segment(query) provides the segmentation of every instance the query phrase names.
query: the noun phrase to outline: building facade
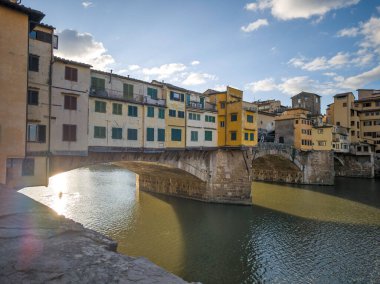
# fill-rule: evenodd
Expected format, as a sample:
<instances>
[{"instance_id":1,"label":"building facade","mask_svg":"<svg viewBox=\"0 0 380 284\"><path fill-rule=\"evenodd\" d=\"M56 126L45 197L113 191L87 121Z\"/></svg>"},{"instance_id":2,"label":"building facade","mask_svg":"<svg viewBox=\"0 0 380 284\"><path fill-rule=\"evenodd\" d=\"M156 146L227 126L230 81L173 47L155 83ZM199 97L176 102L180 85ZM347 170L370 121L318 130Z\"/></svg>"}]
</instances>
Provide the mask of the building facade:
<instances>
[{"instance_id":1,"label":"building facade","mask_svg":"<svg viewBox=\"0 0 380 284\"><path fill-rule=\"evenodd\" d=\"M275 142L283 144L290 145L297 149L305 151L312 150L313 145L312 132L312 120L307 117L310 113L308 110L300 108L296 108L294 109L289 109L280 116L276 117L275 122Z\"/></svg>"},{"instance_id":2,"label":"building facade","mask_svg":"<svg viewBox=\"0 0 380 284\"><path fill-rule=\"evenodd\" d=\"M302 92L292 97L292 108L301 108L305 109L309 111L311 117L316 117L321 115L321 96L318 95L313 93L306 92Z\"/></svg>"},{"instance_id":3,"label":"building facade","mask_svg":"<svg viewBox=\"0 0 380 284\"><path fill-rule=\"evenodd\" d=\"M207 95L211 103L216 105L218 113L218 147L233 147L256 146L258 137L257 132L257 109L254 104L243 101L243 91L231 87L227 87L227 90L223 92L207 92Z\"/></svg>"}]
</instances>

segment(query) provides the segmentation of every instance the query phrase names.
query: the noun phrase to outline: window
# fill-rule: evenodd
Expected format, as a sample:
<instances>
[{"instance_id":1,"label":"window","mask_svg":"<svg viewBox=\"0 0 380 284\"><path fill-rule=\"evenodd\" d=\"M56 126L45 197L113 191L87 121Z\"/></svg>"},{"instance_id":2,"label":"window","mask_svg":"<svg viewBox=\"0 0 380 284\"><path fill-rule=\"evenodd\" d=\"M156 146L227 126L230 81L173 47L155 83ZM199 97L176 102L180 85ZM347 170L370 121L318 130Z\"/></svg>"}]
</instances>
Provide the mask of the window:
<instances>
[{"instance_id":1,"label":"window","mask_svg":"<svg viewBox=\"0 0 380 284\"><path fill-rule=\"evenodd\" d=\"M351 126L355 126L355 122L353 121L351 121Z\"/></svg>"},{"instance_id":2,"label":"window","mask_svg":"<svg viewBox=\"0 0 380 284\"><path fill-rule=\"evenodd\" d=\"M172 117L176 117L176 110L169 109L169 116Z\"/></svg>"},{"instance_id":3,"label":"window","mask_svg":"<svg viewBox=\"0 0 380 284\"><path fill-rule=\"evenodd\" d=\"M94 138L106 138L106 127L96 126L94 126Z\"/></svg>"},{"instance_id":4,"label":"window","mask_svg":"<svg viewBox=\"0 0 380 284\"><path fill-rule=\"evenodd\" d=\"M198 141L198 131L191 131L191 141Z\"/></svg>"},{"instance_id":5,"label":"window","mask_svg":"<svg viewBox=\"0 0 380 284\"><path fill-rule=\"evenodd\" d=\"M254 141L254 133L250 133L250 141Z\"/></svg>"},{"instance_id":6,"label":"window","mask_svg":"<svg viewBox=\"0 0 380 284\"><path fill-rule=\"evenodd\" d=\"M147 141L154 141L154 128L147 128L147 138L146 136Z\"/></svg>"},{"instance_id":7,"label":"window","mask_svg":"<svg viewBox=\"0 0 380 284\"><path fill-rule=\"evenodd\" d=\"M347 107L347 103L343 103L343 107Z\"/></svg>"},{"instance_id":8,"label":"window","mask_svg":"<svg viewBox=\"0 0 380 284\"><path fill-rule=\"evenodd\" d=\"M225 127L225 122L223 121L220 122L220 127Z\"/></svg>"},{"instance_id":9,"label":"window","mask_svg":"<svg viewBox=\"0 0 380 284\"><path fill-rule=\"evenodd\" d=\"M205 141L212 141L212 131L206 130L205 133Z\"/></svg>"},{"instance_id":10,"label":"window","mask_svg":"<svg viewBox=\"0 0 380 284\"><path fill-rule=\"evenodd\" d=\"M205 115L205 121L208 122L215 123L215 118L216 117L212 116Z\"/></svg>"},{"instance_id":11,"label":"window","mask_svg":"<svg viewBox=\"0 0 380 284\"><path fill-rule=\"evenodd\" d=\"M112 128L112 139L122 139L122 128Z\"/></svg>"},{"instance_id":12,"label":"window","mask_svg":"<svg viewBox=\"0 0 380 284\"><path fill-rule=\"evenodd\" d=\"M100 101L95 101L95 112L104 113L106 113L106 102Z\"/></svg>"},{"instance_id":13,"label":"window","mask_svg":"<svg viewBox=\"0 0 380 284\"><path fill-rule=\"evenodd\" d=\"M138 110L137 106L133 106L129 105L128 108L128 116L133 117L137 117L138 115Z\"/></svg>"},{"instance_id":14,"label":"window","mask_svg":"<svg viewBox=\"0 0 380 284\"><path fill-rule=\"evenodd\" d=\"M158 129L158 138L157 140L161 142L164 142L165 140L165 129Z\"/></svg>"},{"instance_id":15,"label":"window","mask_svg":"<svg viewBox=\"0 0 380 284\"><path fill-rule=\"evenodd\" d=\"M52 43L52 34L40 31L31 31L29 35L30 38L38 40L44 42L48 43Z\"/></svg>"},{"instance_id":16,"label":"window","mask_svg":"<svg viewBox=\"0 0 380 284\"><path fill-rule=\"evenodd\" d=\"M75 125L63 124L63 141L67 141L69 142L76 141L76 135L77 125Z\"/></svg>"},{"instance_id":17,"label":"window","mask_svg":"<svg viewBox=\"0 0 380 284\"><path fill-rule=\"evenodd\" d=\"M173 128L172 130L171 128L171 141L179 141L183 140L181 138L182 131L181 129L177 129Z\"/></svg>"},{"instance_id":18,"label":"window","mask_svg":"<svg viewBox=\"0 0 380 284\"><path fill-rule=\"evenodd\" d=\"M150 106L148 106L147 111L147 117L154 117L154 107Z\"/></svg>"},{"instance_id":19,"label":"window","mask_svg":"<svg viewBox=\"0 0 380 284\"><path fill-rule=\"evenodd\" d=\"M249 123L253 123L253 116L251 115L247 115L247 122Z\"/></svg>"},{"instance_id":20,"label":"window","mask_svg":"<svg viewBox=\"0 0 380 284\"><path fill-rule=\"evenodd\" d=\"M237 115L238 114L235 113L231 114L230 119L231 117L231 121L237 121Z\"/></svg>"},{"instance_id":21,"label":"window","mask_svg":"<svg viewBox=\"0 0 380 284\"><path fill-rule=\"evenodd\" d=\"M371 107L371 102L367 102L369 103L363 103L363 107Z\"/></svg>"},{"instance_id":22,"label":"window","mask_svg":"<svg viewBox=\"0 0 380 284\"><path fill-rule=\"evenodd\" d=\"M355 136L355 131L351 131L351 136Z\"/></svg>"},{"instance_id":23,"label":"window","mask_svg":"<svg viewBox=\"0 0 380 284\"><path fill-rule=\"evenodd\" d=\"M39 70L39 56L31 54L29 54L29 71L33 71L38 72Z\"/></svg>"},{"instance_id":24,"label":"window","mask_svg":"<svg viewBox=\"0 0 380 284\"><path fill-rule=\"evenodd\" d=\"M35 163L34 159L30 158L25 158L22 163L22 176L33 176L34 174Z\"/></svg>"},{"instance_id":25,"label":"window","mask_svg":"<svg viewBox=\"0 0 380 284\"><path fill-rule=\"evenodd\" d=\"M221 109L224 109L225 107L225 102L221 102L220 105Z\"/></svg>"},{"instance_id":26,"label":"window","mask_svg":"<svg viewBox=\"0 0 380 284\"><path fill-rule=\"evenodd\" d=\"M105 89L105 79L93 77L91 77L91 90L96 91L104 91Z\"/></svg>"},{"instance_id":27,"label":"window","mask_svg":"<svg viewBox=\"0 0 380 284\"><path fill-rule=\"evenodd\" d=\"M39 103L39 92L36 90L28 90L28 105L38 105Z\"/></svg>"},{"instance_id":28,"label":"window","mask_svg":"<svg viewBox=\"0 0 380 284\"><path fill-rule=\"evenodd\" d=\"M67 80L77 82L78 80L78 69L66 66L65 69L65 80Z\"/></svg>"},{"instance_id":29,"label":"window","mask_svg":"<svg viewBox=\"0 0 380 284\"><path fill-rule=\"evenodd\" d=\"M28 124L27 131L27 140L28 142L32 142L45 143L46 141L46 126L44 125L32 124Z\"/></svg>"},{"instance_id":30,"label":"window","mask_svg":"<svg viewBox=\"0 0 380 284\"><path fill-rule=\"evenodd\" d=\"M118 103L114 103L112 104L113 106L113 114L116 115L122 115L122 104Z\"/></svg>"},{"instance_id":31,"label":"window","mask_svg":"<svg viewBox=\"0 0 380 284\"><path fill-rule=\"evenodd\" d=\"M64 109L69 110L77 110L77 97L65 95L64 98Z\"/></svg>"},{"instance_id":32,"label":"window","mask_svg":"<svg viewBox=\"0 0 380 284\"><path fill-rule=\"evenodd\" d=\"M189 116L189 120L196 120L200 121L200 114L190 113L189 112L188 118Z\"/></svg>"},{"instance_id":33,"label":"window","mask_svg":"<svg viewBox=\"0 0 380 284\"><path fill-rule=\"evenodd\" d=\"M159 112L158 116L160 119L164 119L165 117L165 109L161 108L159 108Z\"/></svg>"},{"instance_id":34,"label":"window","mask_svg":"<svg viewBox=\"0 0 380 284\"><path fill-rule=\"evenodd\" d=\"M137 140L138 132L138 130L136 129L129 129L131 128L127 129L127 139L130 140Z\"/></svg>"},{"instance_id":35,"label":"window","mask_svg":"<svg viewBox=\"0 0 380 284\"><path fill-rule=\"evenodd\" d=\"M230 137L232 141L236 141L237 137L237 135L236 131L232 131L234 132L230 132Z\"/></svg>"},{"instance_id":36,"label":"window","mask_svg":"<svg viewBox=\"0 0 380 284\"><path fill-rule=\"evenodd\" d=\"M126 99L133 99L134 87L132 84L123 84L123 98Z\"/></svg>"},{"instance_id":37,"label":"window","mask_svg":"<svg viewBox=\"0 0 380 284\"><path fill-rule=\"evenodd\" d=\"M244 138L247 142L249 139L249 133L245 132L244 134Z\"/></svg>"},{"instance_id":38,"label":"window","mask_svg":"<svg viewBox=\"0 0 380 284\"><path fill-rule=\"evenodd\" d=\"M339 121L335 123L337 124L335 125L340 126L340 122Z\"/></svg>"},{"instance_id":39,"label":"window","mask_svg":"<svg viewBox=\"0 0 380 284\"><path fill-rule=\"evenodd\" d=\"M185 116L185 115L184 111L178 111L178 118L184 118Z\"/></svg>"},{"instance_id":40,"label":"window","mask_svg":"<svg viewBox=\"0 0 380 284\"><path fill-rule=\"evenodd\" d=\"M318 129L318 134L323 134L323 129Z\"/></svg>"},{"instance_id":41,"label":"window","mask_svg":"<svg viewBox=\"0 0 380 284\"><path fill-rule=\"evenodd\" d=\"M148 86L147 91L148 96L155 100L157 100L158 96L157 98L157 89L149 87Z\"/></svg>"},{"instance_id":42,"label":"window","mask_svg":"<svg viewBox=\"0 0 380 284\"><path fill-rule=\"evenodd\" d=\"M179 101L184 102L184 94L178 93L171 91L170 94L170 100L175 101Z\"/></svg>"},{"instance_id":43,"label":"window","mask_svg":"<svg viewBox=\"0 0 380 284\"><path fill-rule=\"evenodd\" d=\"M371 126L372 124L372 122L370 121L364 121L363 124L365 126Z\"/></svg>"}]
</instances>

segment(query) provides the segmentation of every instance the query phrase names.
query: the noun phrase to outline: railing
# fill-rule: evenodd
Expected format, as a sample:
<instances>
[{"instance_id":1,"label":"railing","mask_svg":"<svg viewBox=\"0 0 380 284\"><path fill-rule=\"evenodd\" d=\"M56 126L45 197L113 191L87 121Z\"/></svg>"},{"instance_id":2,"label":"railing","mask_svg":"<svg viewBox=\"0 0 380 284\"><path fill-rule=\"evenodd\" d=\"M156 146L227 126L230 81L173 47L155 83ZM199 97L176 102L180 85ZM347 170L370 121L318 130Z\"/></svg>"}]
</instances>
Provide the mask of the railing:
<instances>
[{"instance_id":1,"label":"railing","mask_svg":"<svg viewBox=\"0 0 380 284\"><path fill-rule=\"evenodd\" d=\"M205 102L203 106L200 102L196 102L192 101L186 104L187 107L190 108L204 110L216 111L216 106L212 104Z\"/></svg>"},{"instance_id":2,"label":"railing","mask_svg":"<svg viewBox=\"0 0 380 284\"><path fill-rule=\"evenodd\" d=\"M138 94L129 95L128 97L126 94L125 96L123 92L111 89L97 90L92 89L90 92L90 96L102 97L105 98L116 99L128 102L134 102L150 104L152 105L165 106L166 102L166 100L162 99L152 99L151 97Z\"/></svg>"}]
</instances>

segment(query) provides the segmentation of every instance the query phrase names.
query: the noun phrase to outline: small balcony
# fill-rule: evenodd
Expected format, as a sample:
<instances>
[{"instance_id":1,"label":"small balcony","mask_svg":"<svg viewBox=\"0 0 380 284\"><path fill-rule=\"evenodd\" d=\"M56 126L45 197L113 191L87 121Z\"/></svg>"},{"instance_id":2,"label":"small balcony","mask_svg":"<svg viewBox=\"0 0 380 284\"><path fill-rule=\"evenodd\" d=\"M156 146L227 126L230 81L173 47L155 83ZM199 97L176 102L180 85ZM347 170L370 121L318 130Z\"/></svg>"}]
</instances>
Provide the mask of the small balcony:
<instances>
[{"instance_id":1,"label":"small balcony","mask_svg":"<svg viewBox=\"0 0 380 284\"><path fill-rule=\"evenodd\" d=\"M191 102L187 102L186 107L187 105L187 108L197 109L201 110L210 111L216 111L216 105L206 102L203 104L202 104L199 102L193 101L189 101Z\"/></svg>"}]
</instances>

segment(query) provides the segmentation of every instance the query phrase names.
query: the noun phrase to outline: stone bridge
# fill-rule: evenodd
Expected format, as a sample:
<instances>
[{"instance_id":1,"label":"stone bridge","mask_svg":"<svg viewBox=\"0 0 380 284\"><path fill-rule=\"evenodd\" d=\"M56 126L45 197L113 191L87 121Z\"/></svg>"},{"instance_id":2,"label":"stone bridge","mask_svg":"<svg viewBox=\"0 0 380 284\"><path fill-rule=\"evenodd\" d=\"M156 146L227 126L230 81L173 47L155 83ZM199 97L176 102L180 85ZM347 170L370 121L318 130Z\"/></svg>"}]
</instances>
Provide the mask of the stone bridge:
<instances>
[{"instance_id":1,"label":"stone bridge","mask_svg":"<svg viewBox=\"0 0 380 284\"><path fill-rule=\"evenodd\" d=\"M334 185L334 155L332 151L300 151L289 145L274 143L260 143L258 146L252 149L252 175L254 180L259 181L268 181L294 183L309 184L330 185Z\"/></svg>"},{"instance_id":2,"label":"stone bridge","mask_svg":"<svg viewBox=\"0 0 380 284\"><path fill-rule=\"evenodd\" d=\"M334 160L332 152L314 151L303 152L284 145L279 145L272 143L265 143L253 148L222 148L215 150L169 150L158 152L147 152L143 150L97 147L90 147L86 156L53 155L49 157L48 171L44 178L37 174L34 179L30 179L22 186L44 185L46 178L62 172L95 164L112 163L128 169L137 174L137 185L141 190L210 202L244 204L251 204L251 186L253 180L311 184L334 184ZM40 174L43 169L36 169Z\"/></svg>"},{"instance_id":3,"label":"stone bridge","mask_svg":"<svg viewBox=\"0 0 380 284\"><path fill-rule=\"evenodd\" d=\"M89 165L103 163L114 163L138 174L137 183L141 190L211 202L245 204L251 204L251 185L252 181L251 170L251 161L247 150L234 149L205 151L199 150L167 151L154 153L150 152L121 152L116 149L89 148L88 156L52 156L50 160L50 176L62 172Z\"/></svg>"}]
</instances>

